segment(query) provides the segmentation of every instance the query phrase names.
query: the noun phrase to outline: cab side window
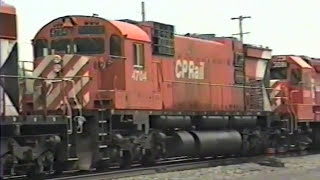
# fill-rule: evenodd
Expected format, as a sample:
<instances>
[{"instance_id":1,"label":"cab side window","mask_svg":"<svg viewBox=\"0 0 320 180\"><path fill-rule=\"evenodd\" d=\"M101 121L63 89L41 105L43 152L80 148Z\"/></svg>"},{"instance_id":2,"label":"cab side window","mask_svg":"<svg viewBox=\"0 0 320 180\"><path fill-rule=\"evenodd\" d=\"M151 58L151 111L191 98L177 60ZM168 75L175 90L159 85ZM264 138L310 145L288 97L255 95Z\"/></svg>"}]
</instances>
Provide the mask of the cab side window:
<instances>
[{"instance_id":1,"label":"cab side window","mask_svg":"<svg viewBox=\"0 0 320 180\"><path fill-rule=\"evenodd\" d=\"M134 49L134 67L136 68L143 69L145 64L144 49L144 45L139 43L134 43L133 46L134 46L133 51Z\"/></svg>"},{"instance_id":2,"label":"cab side window","mask_svg":"<svg viewBox=\"0 0 320 180\"><path fill-rule=\"evenodd\" d=\"M43 57L48 55L49 53L48 41L44 39L39 39L35 41L34 46L34 54L36 58L39 57Z\"/></svg>"},{"instance_id":3,"label":"cab side window","mask_svg":"<svg viewBox=\"0 0 320 180\"><path fill-rule=\"evenodd\" d=\"M297 69L292 69L291 72L291 76L290 81L291 81L293 85L299 85L300 81L301 83L302 77L301 70Z\"/></svg>"},{"instance_id":4,"label":"cab side window","mask_svg":"<svg viewBox=\"0 0 320 180\"><path fill-rule=\"evenodd\" d=\"M122 48L121 48L122 46L121 39L120 37L116 35L112 35L110 38L110 55L115 56L122 56Z\"/></svg>"}]
</instances>

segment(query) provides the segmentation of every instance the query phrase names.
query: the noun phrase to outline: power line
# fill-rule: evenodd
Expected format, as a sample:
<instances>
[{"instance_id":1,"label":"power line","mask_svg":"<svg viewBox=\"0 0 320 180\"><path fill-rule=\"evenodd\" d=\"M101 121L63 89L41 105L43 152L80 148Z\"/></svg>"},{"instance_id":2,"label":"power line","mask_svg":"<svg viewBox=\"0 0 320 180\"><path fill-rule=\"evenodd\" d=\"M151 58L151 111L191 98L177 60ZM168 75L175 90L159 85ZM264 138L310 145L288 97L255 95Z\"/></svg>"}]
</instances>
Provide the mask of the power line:
<instances>
[{"instance_id":1,"label":"power line","mask_svg":"<svg viewBox=\"0 0 320 180\"><path fill-rule=\"evenodd\" d=\"M240 40L243 44L243 35L251 33L249 32L243 32L243 25L242 21L245 19L249 19L252 17L250 16L240 16L238 17L234 17L230 19L233 20L238 20L239 22L239 30L240 32L236 34L232 34L234 35L238 35L240 36Z\"/></svg>"}]
</instances>

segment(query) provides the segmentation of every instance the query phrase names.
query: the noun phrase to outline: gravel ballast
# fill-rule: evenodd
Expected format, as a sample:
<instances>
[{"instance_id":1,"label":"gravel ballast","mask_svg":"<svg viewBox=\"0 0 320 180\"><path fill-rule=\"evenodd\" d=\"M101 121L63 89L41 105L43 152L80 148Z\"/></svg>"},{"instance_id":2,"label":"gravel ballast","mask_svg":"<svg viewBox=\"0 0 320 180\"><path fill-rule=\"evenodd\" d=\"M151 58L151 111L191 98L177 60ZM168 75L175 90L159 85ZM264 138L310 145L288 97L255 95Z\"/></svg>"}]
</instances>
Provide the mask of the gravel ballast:
<instances>
[{"instance_id":1,"label":"gravel ballast","mask_svg":"<svg viewBox=\"0 0 320 180\"><path fill-rule=\"evenodd\" d=\"M281 158L277 159L283 163L284 167L274 167L262 165L255 163L248 163L236 165L222 166L207 168L174 172L160 173L156 174L139 176L126 178L122 178L121 180L175 180L195 180L199 179L208 180L235 180L246 179L250 180L263 179L293 179L297 180L301 179L305 180L314 179L320 179L320 155L310 155L306 156Z\"/></svg>"}]
</instances>

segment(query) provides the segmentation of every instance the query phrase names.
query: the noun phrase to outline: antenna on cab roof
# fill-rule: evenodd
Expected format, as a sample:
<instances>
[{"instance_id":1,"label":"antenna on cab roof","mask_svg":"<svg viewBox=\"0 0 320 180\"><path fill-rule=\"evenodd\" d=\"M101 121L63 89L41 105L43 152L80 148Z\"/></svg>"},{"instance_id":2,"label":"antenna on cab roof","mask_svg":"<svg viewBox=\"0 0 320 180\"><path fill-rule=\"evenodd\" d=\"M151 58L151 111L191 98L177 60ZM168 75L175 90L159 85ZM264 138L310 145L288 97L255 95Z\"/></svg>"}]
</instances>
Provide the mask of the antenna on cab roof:
<instances>
[{"instance_id":1,"label":"antenna on cab roof","mask_svg":"<svg viewBox=\"0 0 320 180\"><path fill-rule=\"evenodd\" d=\"M145 20L145 4L143 0L141 3L141 8L142 12L141 10L142 16L142 22L146 21Z\"/></svg>"}]
</instances>

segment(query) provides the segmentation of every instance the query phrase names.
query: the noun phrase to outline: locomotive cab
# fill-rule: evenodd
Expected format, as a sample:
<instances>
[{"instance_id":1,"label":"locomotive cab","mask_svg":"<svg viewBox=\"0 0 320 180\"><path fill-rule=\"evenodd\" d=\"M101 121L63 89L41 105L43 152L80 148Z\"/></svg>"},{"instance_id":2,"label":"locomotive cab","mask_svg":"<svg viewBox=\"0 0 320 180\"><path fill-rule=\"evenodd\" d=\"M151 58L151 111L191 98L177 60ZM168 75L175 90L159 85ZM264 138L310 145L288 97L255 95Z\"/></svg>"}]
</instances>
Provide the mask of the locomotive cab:
<instances>
[{"instance_id":1,"label":"locomotive cab","mask_svg":"<svg viewBox=\"0 0 320 180\"><path fill-rule=\"evenodd\" d=\"M273 99L276 108L283 107L278 109L288 115L293 115L297 118L299 122L310 121L314 121L313 105L314 107L314 87L313 72L313 68L306 60L301 57L297 56L276 56L272 58L272 63L270 71L271 81L271 85L274 89L272 95L274 95Z\"/></svg>"},{"instance_id":2,"label":"locomotive cab","mask_svg":"<svg viewBox=\"0 0 320 180\"><path fill-rule=\"evenodd\" d=\"M68 82L70 79L74 85L64 85L67 86L56 91L57 95L53 96L51 101L44 102L38 97L33 96L34 103L33 107L55 111L61 107L63 99L63 90L65 94L75 90L77 94L71 98L76 99L81 108L90 109L108 108L125 109L160 109L161 105L160 92L154 89L154 84L157 84L153 77L154 72L152 62L151 32L151 28L146 25L142 27L123 21L109 21L98 17L80 16L65 16L52 21L43 27L36 35L33 41L35 61L35 66L33 75L37 78L47 78L50 82L49 88L46 81L46 91L53 87L55 92L55 87L49 79L60 78L67 78ZM33 87L36 91L37 88L40 94L47 94L39 91L44 83L35 81ZM55 64L54 60L58 57L59 60ZM44 103L46 107L40 106ZM87 98L80 98L83 96Z\"/></svg>"}]
</instances>

